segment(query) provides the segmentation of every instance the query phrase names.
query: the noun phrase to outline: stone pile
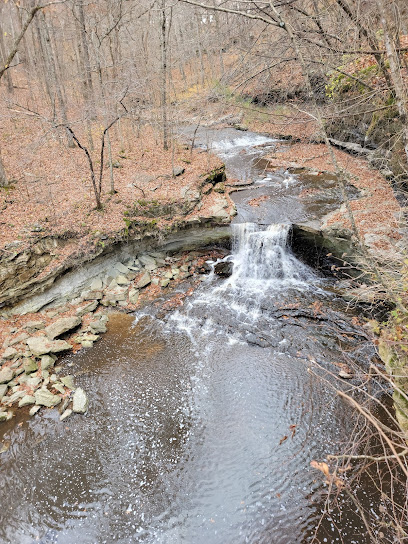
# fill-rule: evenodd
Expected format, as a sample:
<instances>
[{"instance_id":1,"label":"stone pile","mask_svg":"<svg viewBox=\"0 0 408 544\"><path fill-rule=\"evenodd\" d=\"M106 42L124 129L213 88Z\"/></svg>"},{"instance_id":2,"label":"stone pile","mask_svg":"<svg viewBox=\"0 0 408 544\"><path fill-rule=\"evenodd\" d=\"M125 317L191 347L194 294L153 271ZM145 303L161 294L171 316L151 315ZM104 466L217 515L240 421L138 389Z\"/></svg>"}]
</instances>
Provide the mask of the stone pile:
<instances>
[{"instance_id":1,"label":"stone pile","mask_svg":"<svg viewBox=\"0 0 408 544\"><path fill-rule=\"evenodd\" d=\"M73 376L64 374L61 367L56 366L57 356L76 347L90 348L107 329L108 316L106 312L113 307L129 310L133 310L140 301L139 297L148 286L156 286L158 290L165 289L174 284L193 275L195 271L207 273L209 267L199 263L201 255L195 252L188 253L184 258L168 256L163 253L142 253L123 262L117 262L102 276L92 280L88 288L70 304L38 313L35 320L26 322L20 329L11 329L3 344L3 351L0 355L0 422L10 419L13 415L12 410L18 407L31 406L30 415L37 413L41 407L58 407L62 420L73 413L85 413L88 407L88 400L84 391L80 388L76 389Z\"/></svg>"}]
</instances>

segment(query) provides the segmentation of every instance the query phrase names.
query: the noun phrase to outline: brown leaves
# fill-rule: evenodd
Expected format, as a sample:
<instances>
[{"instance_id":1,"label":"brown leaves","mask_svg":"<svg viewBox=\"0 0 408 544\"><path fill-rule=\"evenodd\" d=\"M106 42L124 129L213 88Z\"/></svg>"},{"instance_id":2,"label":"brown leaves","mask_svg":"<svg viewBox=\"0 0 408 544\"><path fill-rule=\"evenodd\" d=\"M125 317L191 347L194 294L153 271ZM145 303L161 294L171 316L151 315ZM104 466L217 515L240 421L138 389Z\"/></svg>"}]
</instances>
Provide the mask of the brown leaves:
<instances>
[{"instance_id":1,"label":"brown leaves","mask_svg":"<svg viewBox=\"0 0 408 544\"><path fill-rule=\"evenodd\" d=\"M325 482L329 485L334 485L340 490L345 487L345 482L336 475L336 471L331 473L328 465L324 462L320 462L312 460L310 464L311 467L322 472L326 478Z\"/></svg>"},{"instance_id":2,"label":"brown leaves","mask_svg":"<svg viewBox=\"0 0 408 544\"><path fill-rule=\"evenodd\" d=\"M293 439L295 435L296 431L297 424L292 424L289 427L290 432L291 430L291 438ZM288 435L284 435L280 440L279 445L281 445L288 439Z\"/></svg>"}]
</instances>

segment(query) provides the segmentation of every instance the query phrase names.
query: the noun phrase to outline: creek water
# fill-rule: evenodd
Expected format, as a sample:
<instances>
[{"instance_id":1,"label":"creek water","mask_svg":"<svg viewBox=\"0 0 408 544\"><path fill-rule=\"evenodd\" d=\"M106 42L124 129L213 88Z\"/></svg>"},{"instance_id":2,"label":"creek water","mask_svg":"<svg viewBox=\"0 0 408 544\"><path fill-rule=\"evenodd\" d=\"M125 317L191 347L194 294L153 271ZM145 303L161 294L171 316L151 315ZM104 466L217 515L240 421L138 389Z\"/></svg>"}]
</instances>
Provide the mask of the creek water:
<instances>
[{"instance_id":1,"label":"creek water","mask_svg":"<svg viewBox=\"0 0 408 544\"><path fill-rule=\"evenodd\" d=\"M224 280L211 273L181 308L163 315L154 304L134 315L113 314L106 335L91 349L67 356L62 363L90 395L90 407L86 416L74 416L61 423L56 410L45 410L38 416L2 427L0 439L11 441L9 450L1 455L0 514L0 543L87 543L206 544L290 544L310 541L360 543L370 542L354 507L340 493L336 508L326 514L326 488L321 474L310 467L310 462L340 451L357 429L351 411L325 382L308 371L315 359L323 369L335 370L333 363L357 361L362 374L374 352L363 331L353 324L344 304L326 289L327 282L292 255L287 242L290 222L302 216L309 220L315 212L299 201L298 194L305 182L284 172L265 176L259 165L264 150L254 149L254 144L274 142L263 136L226 131L213 134L213 146L237 177L257 179L255 187L238 194L239 213L233 226L233 248L226 260L234 261L233 274ZM380 500L374 487L360 487L360 500L375 512ZM275 195L256 212L246 202L260 194Z\"/></svg>"}]
</instances>

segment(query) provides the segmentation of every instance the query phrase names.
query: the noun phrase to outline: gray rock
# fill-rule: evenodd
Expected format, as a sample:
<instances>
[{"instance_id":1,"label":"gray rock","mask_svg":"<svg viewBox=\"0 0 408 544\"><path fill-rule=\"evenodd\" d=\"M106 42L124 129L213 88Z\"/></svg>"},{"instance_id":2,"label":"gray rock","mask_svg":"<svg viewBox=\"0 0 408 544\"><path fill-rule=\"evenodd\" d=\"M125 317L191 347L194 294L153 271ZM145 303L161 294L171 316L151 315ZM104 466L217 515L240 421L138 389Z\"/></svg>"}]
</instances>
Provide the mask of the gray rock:
<instances>
[{"instance_id":1,"label":"gray rock","mask_svg":"<svg viewBox=\"0 0 408 544\"><path fill-rule=\"evenodd\" d=\"M85 392L82 388L77 388L73 396L73 408L72 408L74 413L79 413L83 414L87 411L89 403L89 401Z\"/></svg>"},{"instance_id":2,"label":"gray rock","mask_svg":"<svg viewBox=\"0 0 408 544\"><path fill-rule=\"evenodd\" d=\"M54 395L49 391L45 389L41 389L35 392L35 401L37 405L42 406L50 407L57 406L61 401L61 397Z\"/></svg>"},{"instance_id":3,"label":"gray rock","mask_svg":"<svg viewBox=\"0 0 408 544\"><path fill-rule=\"evenodd\" d=\"M120 275L115 278L117 285L121 286L125 286L129 284L130 282L130 280L126 277L124 275Z\"/></svg>"},{"instance_id":4,"label":"gray rock","mask_svg":"<svg viewBox=\"0 0 408 544\"><path fill-rule=\"evenodd\" d=\"M125 274L129 272L129 268L120 262L116 262L118 263L115 263L114 267L118 273Z\"/></svg>"},{"instance_id":5,"label":"gray rock","mask_svg":"<svg viewBox=\"0 0 408 544\"><path fill-rule=\"evenodd\" d=\"M29 387L33 388L37 388L38 386L41 382L41 378L39 377L29 377L27 378L25 384Z\"/></svg>"},{"instance_id":6,"label":"gray rock","mask_svg":"<svg viewBox=\"0 0 408 544\"><path fill-rule=\"evenodd\" d=\"M38 330L41 330L45 328L45 323L42 321L31 321L27 322L24 328L30 333L32 333Z\"/></svg>"},{"instance_id":7,"label":"gray rock","mask_svg":"<svg viewBox=\"0 0 408 544\"><path fill-rule=\"evenodd\" d=\"M217 263L214 268L214 272L218 275L222 277L228 277L232 275L233 269L233 262L229 261L223 261L218 263Z\"/></svg>"},{"instance_id":8,"label":"gray rock","mask_svg":"<svg viewBox=\"0 0 408 544\"><path fill-rule=\"evenodd\" d=\"M62 414L60 417L60 421L63 421L68 418L68 417L72 415L73 411L70 409L66 409Z\"/></svg>"},{"instance_id":9,"label":"gray rock","mask_svg":"<svg viewBox=\"0 0 408 544\"><path fill-rule=\"evenodd\" d=\"M66 375L68 376L61 377L60 380L64 386L71 390L75 390L76 388L74 381L74 376L72 375Z\"/></svg>"},{"instance_id":10,"label":"gray rock","mask_svg":"<svg viewBox=\"0 0 408 544\"><path fill-rule=\"evenodd\" d=\"M0 385L0 402L5 395L7 391L8 387L8 385L7 384L4 384Z\"/></svg>"},{"instance_id":11,"label":"gray rock","mask_svg":"<svg viewBox=\"0 0 408 544\"><path fill-rule=\"evenodd\" d=\"M81 341L81 344L83 348L89 348L93 347L93 342L89 340L85 340Z\"/></svg>"},{"instance_id":12,"label":"gray rock","mask_svg":"<svg viewBox=\"0 0 408 544\"><path fill-rule=\"evenodd\" d=\"M33 416L40 410L41 406L37 405L33 406L29 411L29 415L32 416Z\"/></svg>"},{"instance_id":13,"label":"gray rock","mask_svg":"<svg viewBox=\"0 0 408 544\"><path fill-rule=\"evenodd\" d=\"M53 386L59 393L64 394L65 392L65 390L63 384L59 382L58 382L53 385Z\"/></svg>"},{"instance_id":14,"label":"gray rock","mask_svg":"<svg viewBox=\"0 0 408 544\"><path fill-rule=\"evenodd\" d=\"M82 320L80 316L76 316L72 317L67 317L59 319L54 323L45 328L45 332L49 340L53 340L58 337L67 332L77 327L81 324Z\"/></svg>"},{"instance_id":15,"label":"gray rock","mask_svg":"<svg viewBox=\"0 0 408 544\"><path fill-rule=\"evenodd\" d=\"M173 176L176 177L181 175L185 172L185 168L181 166L175 166L173 169Z\"/></svg>"},{"instance_id":16,"label":"gray rock","mask_svg":"<svg viewBox=\"0 0 408 544\"><path fill-rule=\"evenodd\" d=\"M18 406L21 407L22 407L30 405L35 404L35 397L31 395L26 395L20 399Z\"/></svg>"},{"instance_id":17,"label":"gray rock","mask_svg":"<svg viewBox=\"0 0 408 544\"><path fill-rule=\"evenodd\" d=\"M27 339L27 343L30 350L34 356L39 356L51 353L57 353L69 350L73 347L67 342L62 340L57 340L51 341L44 337L32 337Z\"/></svg>"},{"instance_id":18,"label":"gray rock","mask_svg":"<svg viewBox=\"0 0 408 544\"><path fill-rule=\"evenodd\" d=\"M45 355L41 357L41 364L40 362L41 369L44 375L44 371L54 366L55 362L55 359L49 355Z\"/></svg>"},{"instance_id":19,"label":"gray rock","mask_svg":"<svg viewBox=\"0 0 408 544\"><path fill-rule=\"evenodd\" d=\"M170 282L170 279L166 278L168 279L161 280L160 285L164 288L168 286Z\"/></svg>"},{"instance_id":20,"label":"gray rock","mask_svg":"<svg viewBox=\"0 0 408 544\"><path fill-rule=\"evenodd\" d=\"M38 365L36 361L35 360L30 358L31 359L26 359L23 364L23 368L25 373L28 374L30 374L37 371L38 369Z\"/></svg>"},{"instance_id":21,"label":"gray rock","mask_svg":"<svg viewBox=\"0 0 408 544\"><path fill-rule=\"evenodd\" d=\"M11 347L8 347L4 352L2 356L2 359L5 360L10 360L14 358L18 353L16 349Z\"/></svg>"},{"instance_id":22,"label":"gray rock","mask_svg":"<svg viewBox=\"0 0 408 544\"><path fill-rule=\"evenodd\" d=\"M157 268L156 262L155 258L149 255L145 254L139 257L139 261L140 261L142 265L146 267L149 266Z\"/></svg>"},{"instance_id":23,"label":"gray rock","mask_svg":"<svg viewBox=\"0 0 408 544\"><path fill-rule=\"evenodd\" d=\"M151 283L151 278L149 272L146 271L136 284L135 287L137 289L141 289L145 287Z\"/></svg>"},{"instance_id":24,"label":"gray rock","mask_svg":"<svg viewBox=\"0 0 408 544\"><path fill-rule=\"evenodd\" d=\"M27 333L23 332L24 333L19 334L15 339L10 342L10 346L14 346L14 345L22 342L26 340L29 336Z\"/></svg>"},{"instance_id":25,"label":"gray rock","mask_svg":"<svg viewBox=\"0 0 408 544\"><path fill-rule=\"evenodd\" d=\"M11 381L13 378L15 374L14 370L9 367L6 367L0 371L0 384L3 384Z\"/></svg>"},{"instance_id":26,"label":"gray rock","mask_svg":"<svg viewBox=\"0 0 408 544\"><path fill-rule=\"evenodd\" d=\"M76 310L76 315L80 317L81 317L86 314L92 312L97 308L98 304L98 300L95 300L88 303L84 306Z\"/></svg>"},{"instance_id":27,"label":"gray rock","mask_svg":"<svg viewBox=\"0 0 408 544\"><path fill-rule=\"evenodd\" d=\"M97 301L102 299L103 295L102 291L87 291L82 294L83 299L87 301Z\"/></svg>"},{"instance_id":28,"label":"gray rock","mask_svg":"<svg viewBox=\"0 0 408 544\"><path fill-rule=\"evenodd\" d=\"M90 286L91 291L101 291L103 287L102 279L100 278L95 278L92 282Z\"/></svg>"},{"instance_id":29,"label":"gray rock","mask_svg":"<svg viewBox=\"0 0 408 544\"><path fill-rule=\"evenodd\" d=\"M6 412L0 412L0 423L3 422L7 421L8 417L8 413Z\"/></svg>"},{"instance_id":30,"label":"gray rock","mask_svg":"<svg viewBox=\"0 0 408 544\"><path fill-rule=\"evenodd\" d=\"M7 397L3 398L3 402L4 402L7 404L12 404L16 402L26 395L26 391L20 391L22 390L14 392L10 397Z\"/></svg>"},{"instance_id":31,"label":"gray rock","mask_svg":"<svg viewBox=\"0 0 408 544\"><path fill-rule=\"evenodd\" d=\"M129 291L129 302L132 304L137 304L139 296L139 290L134 288Z\"/></svg>"},{"instance_id":32,"label":"gray rock","mask_svg":"<svg viewBox=\"0 0 408 544\"><path fill-rule=\"evenodd\" d=\"M106 324L105 320L98 320L90 323L88 328L90 332L94 334L98 334L105 333L107 330Z\"/></svg>"}]
</instances>

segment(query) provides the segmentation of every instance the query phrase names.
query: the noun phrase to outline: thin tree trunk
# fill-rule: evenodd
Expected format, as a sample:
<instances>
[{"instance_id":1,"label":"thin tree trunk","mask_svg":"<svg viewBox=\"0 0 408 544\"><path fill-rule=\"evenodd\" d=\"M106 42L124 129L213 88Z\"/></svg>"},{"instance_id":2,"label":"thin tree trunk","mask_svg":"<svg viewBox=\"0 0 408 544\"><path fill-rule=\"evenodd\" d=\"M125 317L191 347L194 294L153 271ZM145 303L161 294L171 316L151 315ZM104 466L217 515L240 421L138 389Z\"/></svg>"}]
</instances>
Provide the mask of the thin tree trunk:
<instances>
[{"instance_id":1,"label":"thin tree trunk","mask_svg":"<svg viewBox=\"0 0 408 544\"><path fill-rule=\"evenodd\" d=\"M161 13L161 44L162 62L161 71L162 79L161 92L162 114L163 145L164 150L168 150L169 146L168 140L167 95L167 29L166 6L166 0L162 0Z\"/></svg>"},{"instance_id":2,"label":"thin tree trunk","mask_svg":"<svg viewBox=\"0 0 408 544\"><path fill-rule=\"evenodd\" d=\"M1 150L0 152L0 187L7 187L8 185L8 181L2 159L1 154Z\"/></svg>"},{"instance_id":3,"label":"thin tree trunk","mask_svg":"<svg viewBox=\"0 0 408 544\"><path fill-rule=\"evenodd\" d=\"M68 125L66 106L63 96L60 82L58 76L56 64L52 49L50 35L47 23L44 15L42 12L39 19L42 29L41 36L44 50L46 57L46 62L49 70L48 75L52 81L53 90L56 94L59 103L61 114L62 122L64 126ZM70 131L66 130L67 143L68 147L73 148L75 147L74 139Z\"/></svg>"},{"instance_id":4,"label":"thin tree trunk","mask_svg":"<svg viewBox=\"0 0 408 544\"><path fill-rule=\"evenodd\" d=\"M0 25L0 50L1 60L2 64L5 64L6 60L6 53L4 41L4 33L1 23ZM9 93L12 93L14 89L11 75L10 70L7 70L5 75L7 87ZM0 12L0 17L1 15L1 10Z\"/></svg>"}]
</instances>

